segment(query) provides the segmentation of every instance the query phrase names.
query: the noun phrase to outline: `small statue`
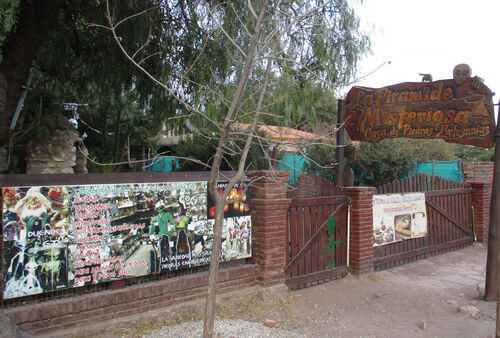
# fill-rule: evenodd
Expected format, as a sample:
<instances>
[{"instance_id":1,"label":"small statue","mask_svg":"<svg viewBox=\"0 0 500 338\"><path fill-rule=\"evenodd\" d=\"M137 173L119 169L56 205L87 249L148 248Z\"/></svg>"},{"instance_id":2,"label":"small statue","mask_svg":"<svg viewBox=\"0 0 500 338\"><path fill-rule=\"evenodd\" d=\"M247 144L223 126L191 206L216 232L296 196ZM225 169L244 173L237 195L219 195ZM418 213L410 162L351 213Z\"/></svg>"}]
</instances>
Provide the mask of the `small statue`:
<instances>
[{"instance_id":1,"label":"small statue","mask_svg":"<svg viewBox=\"0 0 500 338\"><path fill-rule=\"evenodd\" d=\"M454 67L453 72L453 77L455 84L459 85L459 86L466 82L469 77L471 77L471 67L466 64L459 64ZM476 76L472 78L472 86L476 89L478 89L479 85L483 83L483 79L477 76Z\"/></svg>"},{"instance_id":2,"label":"small statue","mask_svg":"<svg viewBox=\"0 0 500 338\"><path fill-rule=\"evenodd\" d=\"M432 82L433 80L433 78L431 74L425 73L419 73L420 76L422 76L422 82Z\"/></svg>"}]
</instances>

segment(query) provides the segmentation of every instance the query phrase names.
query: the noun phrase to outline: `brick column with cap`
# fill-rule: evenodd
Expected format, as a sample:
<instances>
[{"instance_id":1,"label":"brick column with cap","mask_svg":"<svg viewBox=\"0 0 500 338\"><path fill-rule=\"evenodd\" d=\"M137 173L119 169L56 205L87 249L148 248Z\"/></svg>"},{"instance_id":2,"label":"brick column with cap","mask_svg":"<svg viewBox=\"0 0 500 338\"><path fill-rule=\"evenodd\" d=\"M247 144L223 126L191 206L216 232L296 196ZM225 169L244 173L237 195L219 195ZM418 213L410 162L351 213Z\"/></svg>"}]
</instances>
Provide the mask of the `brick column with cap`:
<instances>
[{"instance_id":1,"label":"brick column with cap","mask_svg":"<svg viewBox=\"0 0 500 338\"><path fill-rule=\"evenodd\" d=\"M249 177L252 181L251 187L252 227L252 251L255 262L259 267L259 273L257 277L260 284L267 286L285 282L284 268L286 264L287 250L287 214L290 203L287 192L287 186L289 178L289 172L267 171L257 171L249 174Z\"/></svg>"},{"instance_id":2,"label":"brick column with cap","mask_svg":"<svg viewBox=\"0 0 500 338\"><path fill-rule=\"evenodd\" d=\"M488 182L476 182L469 182L469 183L473 189L472 198L472 202L474 209L473 218L474 216L474 228L476 235L477 241L487 245L488 241L488 235L490 219L490 209L492 189L492 183Z\"/></svg>"},{"instance_id":3,"label":"brick column with cap","mask_svg":"<svg viewBox=\"0 0 500 338\"><path fill-rule=\"evenodd\" d=\"M373 229L373 197L375 193L375 188L371 187L345 187L344 190L348 197L350 205L350 236L349 259L349 266L350 272L357 274L361 274L373 272L374 268Z\"/></svg>"}]
</instances>

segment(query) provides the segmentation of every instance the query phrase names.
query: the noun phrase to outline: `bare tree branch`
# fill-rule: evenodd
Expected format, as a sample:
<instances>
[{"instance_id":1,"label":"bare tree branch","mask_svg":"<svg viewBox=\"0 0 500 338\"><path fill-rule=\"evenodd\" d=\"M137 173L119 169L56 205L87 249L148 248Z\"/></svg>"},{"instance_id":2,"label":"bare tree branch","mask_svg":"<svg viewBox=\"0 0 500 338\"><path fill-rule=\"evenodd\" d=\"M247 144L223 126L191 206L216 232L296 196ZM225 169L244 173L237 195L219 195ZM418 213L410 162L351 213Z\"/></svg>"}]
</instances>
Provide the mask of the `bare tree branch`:
<instances>
[{"instance_id":1,"label":"bare tree branch","mask_svg":"<svg viewBox=\"0 0 500 338\"><path fill-rule=\"evenodd\" d=\"M205 5L208 12L213 20L219 28L223 32L226 37L233 45L242 55L245 59L247 57L246 53L242 50L240 46L234 41L226 31L220 24L213 14L213 12L210 8L206 1L205 0Z\"/></svg>"}]
</instances>

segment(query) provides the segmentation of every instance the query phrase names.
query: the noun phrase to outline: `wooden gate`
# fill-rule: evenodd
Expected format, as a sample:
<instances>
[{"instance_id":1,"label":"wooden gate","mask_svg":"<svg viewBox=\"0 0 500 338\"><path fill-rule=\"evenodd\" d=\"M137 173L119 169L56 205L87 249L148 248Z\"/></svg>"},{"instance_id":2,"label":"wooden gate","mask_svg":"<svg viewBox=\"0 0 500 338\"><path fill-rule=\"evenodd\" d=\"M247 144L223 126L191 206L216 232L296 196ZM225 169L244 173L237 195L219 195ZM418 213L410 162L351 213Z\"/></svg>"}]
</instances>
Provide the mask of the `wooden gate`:
<instances>
[{"instance_id":1,"label":"wooden gate","mask_svg":"<svg viewBox=\"0 0 500 338\"><path fill-rule=\"evenodd\" d=\"M425 237L409 239L380 246L374 248L374 270L380 270L403 264L443 252L459 249L471 244L474 240L472 208L472 189L468 184L462 183L424 174L420 174L382 186L377 189L378 194L417 192L424 192L426 201L427 225L428 232Z\"/></svg>"},{"instance_id":2,"label":"wooden gate","mask_svg":"<svg viewBox=\"0 0 500 338\"><path fill-rule=\"evenodd\" d=\"M338 278L346 275L348 271L347 266L347 200L345 195L339 195L339 189L321 189L320 194L338 193L331 196L293 198L288 213L288 234L289 248L285 273L287 277L286 284L292 288L298 288L319 282Z\"/></svg>"}]
</instances>

